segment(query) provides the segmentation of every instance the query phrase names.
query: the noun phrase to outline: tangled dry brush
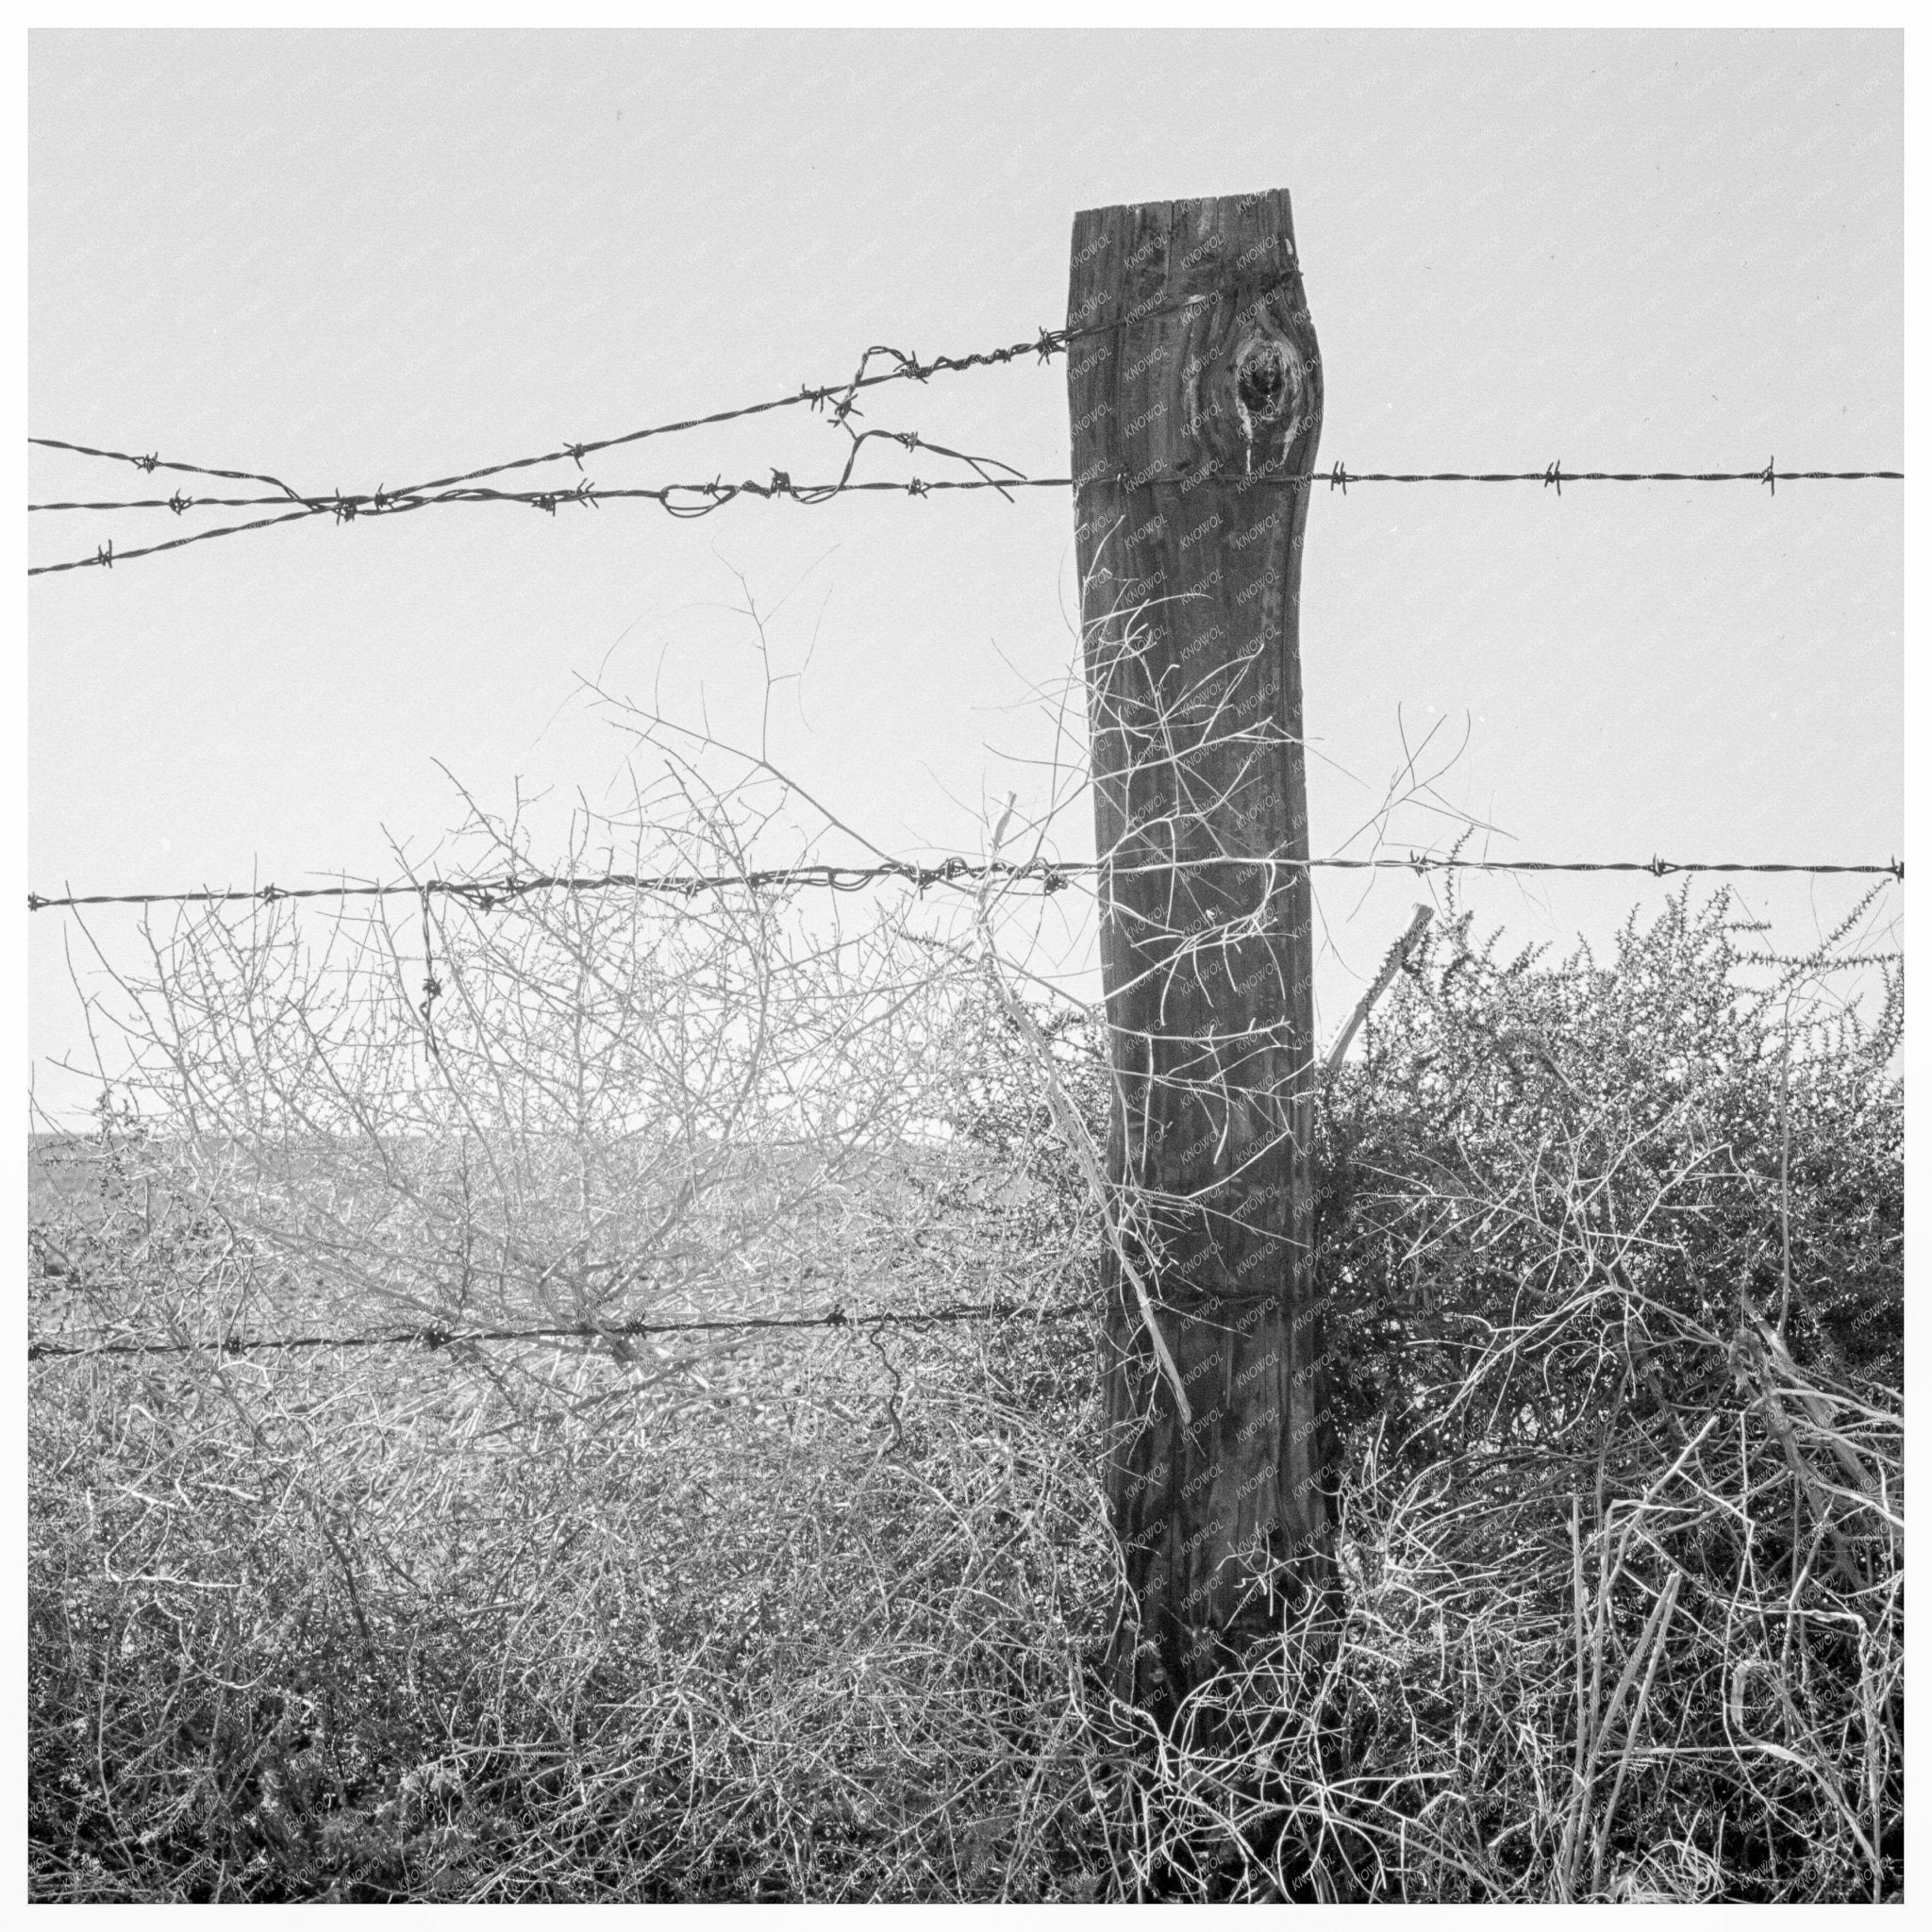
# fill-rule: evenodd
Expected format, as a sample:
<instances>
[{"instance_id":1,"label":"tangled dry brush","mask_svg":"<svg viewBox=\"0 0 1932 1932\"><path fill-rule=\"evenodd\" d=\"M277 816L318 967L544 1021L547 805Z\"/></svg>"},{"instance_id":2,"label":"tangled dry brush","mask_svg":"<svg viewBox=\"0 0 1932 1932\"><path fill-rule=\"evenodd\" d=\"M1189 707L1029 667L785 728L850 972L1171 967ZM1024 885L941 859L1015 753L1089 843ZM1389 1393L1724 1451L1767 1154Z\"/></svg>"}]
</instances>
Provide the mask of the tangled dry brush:
<instances>
[{"instance_id":1,"label":"tangled dry brush","mask_svg":"<svg viewBox=\"0 0 1932 1932\"><path fill-rule=\"evenodd\" d=\"M1453 922L1417 957L1324 1106L1321 1222L1339 1561L1325 1611L1203 1694L1174 1736L1158 1736L1102 1688L1119 1574L1101 1508L1093 1335L1081 1321L841 1327L725 1340L41 1358L31 1370L31 1889L41 1899L1891 1899L1902 1889L1901 1010L1896 962L1877 961L1864 1013L1828 1017L1815 996L1827 958L1752 963L1756 936L1722 896L1631 927L1608 960L1502 959ZM612 1172L452 1166L448 1137L318 1116L271 1177L232 1141L111 1116L91 1141L40 1142L32 1279L34 1332L45 1341L291 1332L393 1322L401 1271L442 1312L458 1278L488 1303L479 1240L507 1198L627 1187L614 1116L598 1129ZM1089 1293L1096 1241L1080 1179L994 1007L962 996L943 1030L889 1036L930 1069L917 1105L950 1118L952 1140L791 1142L783 1161L691 1194L668 1236L714 1306L921 1309L997 1294L1032 1308ZM1106 1087L1080 1026L1046 1022L1072 1085L1098 1110ZM612 1312L583 1248L570 1307ZM476 1150L510 1144L476 1113Z\"/></svg>"}]
</instances>

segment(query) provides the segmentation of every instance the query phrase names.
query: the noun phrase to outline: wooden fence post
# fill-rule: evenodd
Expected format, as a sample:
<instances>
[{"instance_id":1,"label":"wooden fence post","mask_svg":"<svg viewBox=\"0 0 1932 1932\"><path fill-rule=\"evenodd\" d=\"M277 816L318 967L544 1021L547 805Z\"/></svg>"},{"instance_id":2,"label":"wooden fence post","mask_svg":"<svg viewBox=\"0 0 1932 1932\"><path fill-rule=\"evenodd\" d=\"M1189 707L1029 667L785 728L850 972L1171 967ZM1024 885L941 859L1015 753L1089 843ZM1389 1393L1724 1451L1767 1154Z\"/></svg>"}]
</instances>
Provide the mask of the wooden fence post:
<instances>
[{"instance_id":1,"label":"wooden fence post","mask_svg":"<svg viewBox=\"0 0 1932 1932\"><path fill-rule=\"evenodd\" d=\"M1081 211L1074 221L1068 351L1077 535L1101 891L1101 947L1115 1088L1108 1160L1116 1237L1107 1257L1108 1498L1133 1599L1113 1662L1117 1690L1158 1712L1307 1605L1327 1573L1329 1527L1319 1471L1309 1142L1314 1067L1307 813L1298 642L1300 556L1323 401L1318 350L1299 279L1287 192Z\"/></svg>"}]
</instances>

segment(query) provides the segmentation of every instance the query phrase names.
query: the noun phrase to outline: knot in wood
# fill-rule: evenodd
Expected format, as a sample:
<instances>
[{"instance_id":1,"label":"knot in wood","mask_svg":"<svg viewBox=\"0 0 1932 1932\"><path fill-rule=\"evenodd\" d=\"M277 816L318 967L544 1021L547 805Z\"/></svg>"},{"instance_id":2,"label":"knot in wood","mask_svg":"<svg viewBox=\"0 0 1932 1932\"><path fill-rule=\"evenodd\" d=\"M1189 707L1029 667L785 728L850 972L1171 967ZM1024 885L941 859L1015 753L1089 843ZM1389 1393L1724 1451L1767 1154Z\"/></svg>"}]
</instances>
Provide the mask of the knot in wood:
<instances>
[{"instance_id":1,"label":"knot in wood","mask_svg":"<svg viewBox=\"0 0 1932 1932\"><path fill-rule=\"evenodd\" d=\"M1223 474L1250 476L1306 469L1319 427L1321 408L1319 362L1313 333L1303 311L1287 292L1237 304L1230 299L1199 362L1192 406L1193 428L1203 452Z\"/></svg>"},{"instance_id":2,"label":"knot in wood","mask_svg":"<svg viewBox=\"0 0 1932 1932\"><path fill-rule=\"evenodd\" d=\"M1237 371L1236 394L1244 412L1253 421L1269 421L1278 414L1289 394L1285 358L1278 345L1265 341L1251 347L1243 356Z\"/></svg>"}]
</instances>

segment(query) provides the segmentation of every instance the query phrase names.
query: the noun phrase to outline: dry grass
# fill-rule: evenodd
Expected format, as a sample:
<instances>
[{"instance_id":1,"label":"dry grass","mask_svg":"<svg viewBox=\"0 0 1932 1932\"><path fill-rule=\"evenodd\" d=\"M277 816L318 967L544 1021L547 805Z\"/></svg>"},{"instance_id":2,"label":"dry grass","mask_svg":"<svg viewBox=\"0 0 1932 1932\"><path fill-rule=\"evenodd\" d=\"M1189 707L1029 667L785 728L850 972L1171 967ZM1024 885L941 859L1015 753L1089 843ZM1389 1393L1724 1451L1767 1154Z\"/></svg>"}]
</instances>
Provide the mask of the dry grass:
<instances>
[{"instance_id":1,"label":"dry grass","mask_svg":"<svg viewBox=\"0 0 1932 1932\"><path fill-rule=\"evenodd\" d=\"M1079 1326L832 1331L633 1357L568 1350L42 1360L31 1371L30 1889L40 1900L1881 1899L1902 1894L1902 1412L1886 1381L1897 1300L1895 1083L1884 1031L1788 1062L1734 1002L1722 1035L1699 1031L1712 928L1686 919L1562 1004L1552 974L1444 943L1335 1093L1324 1190L1341 1540L1326 1610L1199 1695L1166 1738L1103 1690L1119 1572L1103 1516L1091 1338ZM995 1040L962 1084L974 1143L852 1199L809 1253L760 1257L773 1300L933 1305L1006 1279L1051 1300L1091 1277L1077 1182ZM302 1313L303 1282L230 1222L165 1141L115 1130L89 1153L91 1182L47 1195L32 1278L36 1332L212 1334ZM1641 988L1677 1029L1636 1024L1616 999Z\"/></svg>"},{"instance_id":2,"label":"dry grass","mask_svg":"<svg viewBox=\"0 0 1932 1932\"><path fill-rule=\"evenodd\" d=\"M1066 1863L1062 1837L1085 1771L1069 1701L1108 1579L1077 1434L1050 1428L1063 1362L881 1338L904 1388L894 1430L869 1336L773 1342L640 1389L608 1362L555 1363L549 1407L507 1431L498 1391L437 1363L440 1390L361 1357L247 1364L204 1356L145 1371L97 1362L43 1369L34 1428L39 1496L34 1586L38 1891L43 1896L550 1898L1049 1894Z\"/></svg>"}]
</instances>

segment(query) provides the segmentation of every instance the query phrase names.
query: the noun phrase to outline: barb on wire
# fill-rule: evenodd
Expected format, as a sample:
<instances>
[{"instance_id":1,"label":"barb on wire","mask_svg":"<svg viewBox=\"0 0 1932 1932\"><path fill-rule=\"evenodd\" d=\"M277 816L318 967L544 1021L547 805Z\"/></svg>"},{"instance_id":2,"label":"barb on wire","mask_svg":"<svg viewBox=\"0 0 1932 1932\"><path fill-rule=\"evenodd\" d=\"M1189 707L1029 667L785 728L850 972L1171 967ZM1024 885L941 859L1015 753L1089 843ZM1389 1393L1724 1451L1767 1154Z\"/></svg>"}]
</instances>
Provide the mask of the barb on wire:
<instances>
[{"instance_id":1,"label":"barb on wire","mask_svg":"<svg viewBox=\"0 0 1932 1932\"><path fill-rule=\"evenodd\" d=\"M985 1304L955 1303L925 1310L886 1309L850 1312L838 1307L817 1315L737 1316L662 1322L641 1320L608 1324L458 1329L429 1326L359 1334L316 1333L284 1337L231 1337L207 1341L148 1340L80 1343L29 1341L28 1361L102 1357L142 1357L404 1347L440 1351L465 1344L560 1341L598 1343L664 1335L836 1329L871 1330L874 1346L881 1326L925 1327L980 1322L1027 1321L1043 1323L1089 1319L1096 1311L1088 1303L1065 1303L1040 1308L997 1298Z\"/></svg>"},{"instance_id":2,"label":"barb on wire","mask_svg":"<svg viewBox=\"0 0 1932 1932\"><path fill-rule=\"evenodd\" d=\"M494 880L430 879L408 882L285 888L271 884L259 888L112 894L26 895L28 911L114 905L275 903L286 900L339 900L412 895L442 894L486 912L531 892L627 890L686 896L738 888L758 890L801 887L854 891L872 884L902 879L922 893L931 886L970 884L992 877L1018 884L1037 881L1043 896L1065 890L1072 879L1103 871L1094 861L1046 860L976 862L956 855L931 866L895 860L866 866L811 865L721 874L508 876ZM1690 874L1884 875L1903 882L1905 863L1704 862L1665 860L1481 860L1414 854L1402 858L1259 858L1234 855L1185 859L1161 869L1164 873L1224 865L1311 870L1492 873L1642 874L1657 877ZM1105 868L1109 876L1121 877L1127 869L1117 864Z\"/></svg>"}]
</instances>

